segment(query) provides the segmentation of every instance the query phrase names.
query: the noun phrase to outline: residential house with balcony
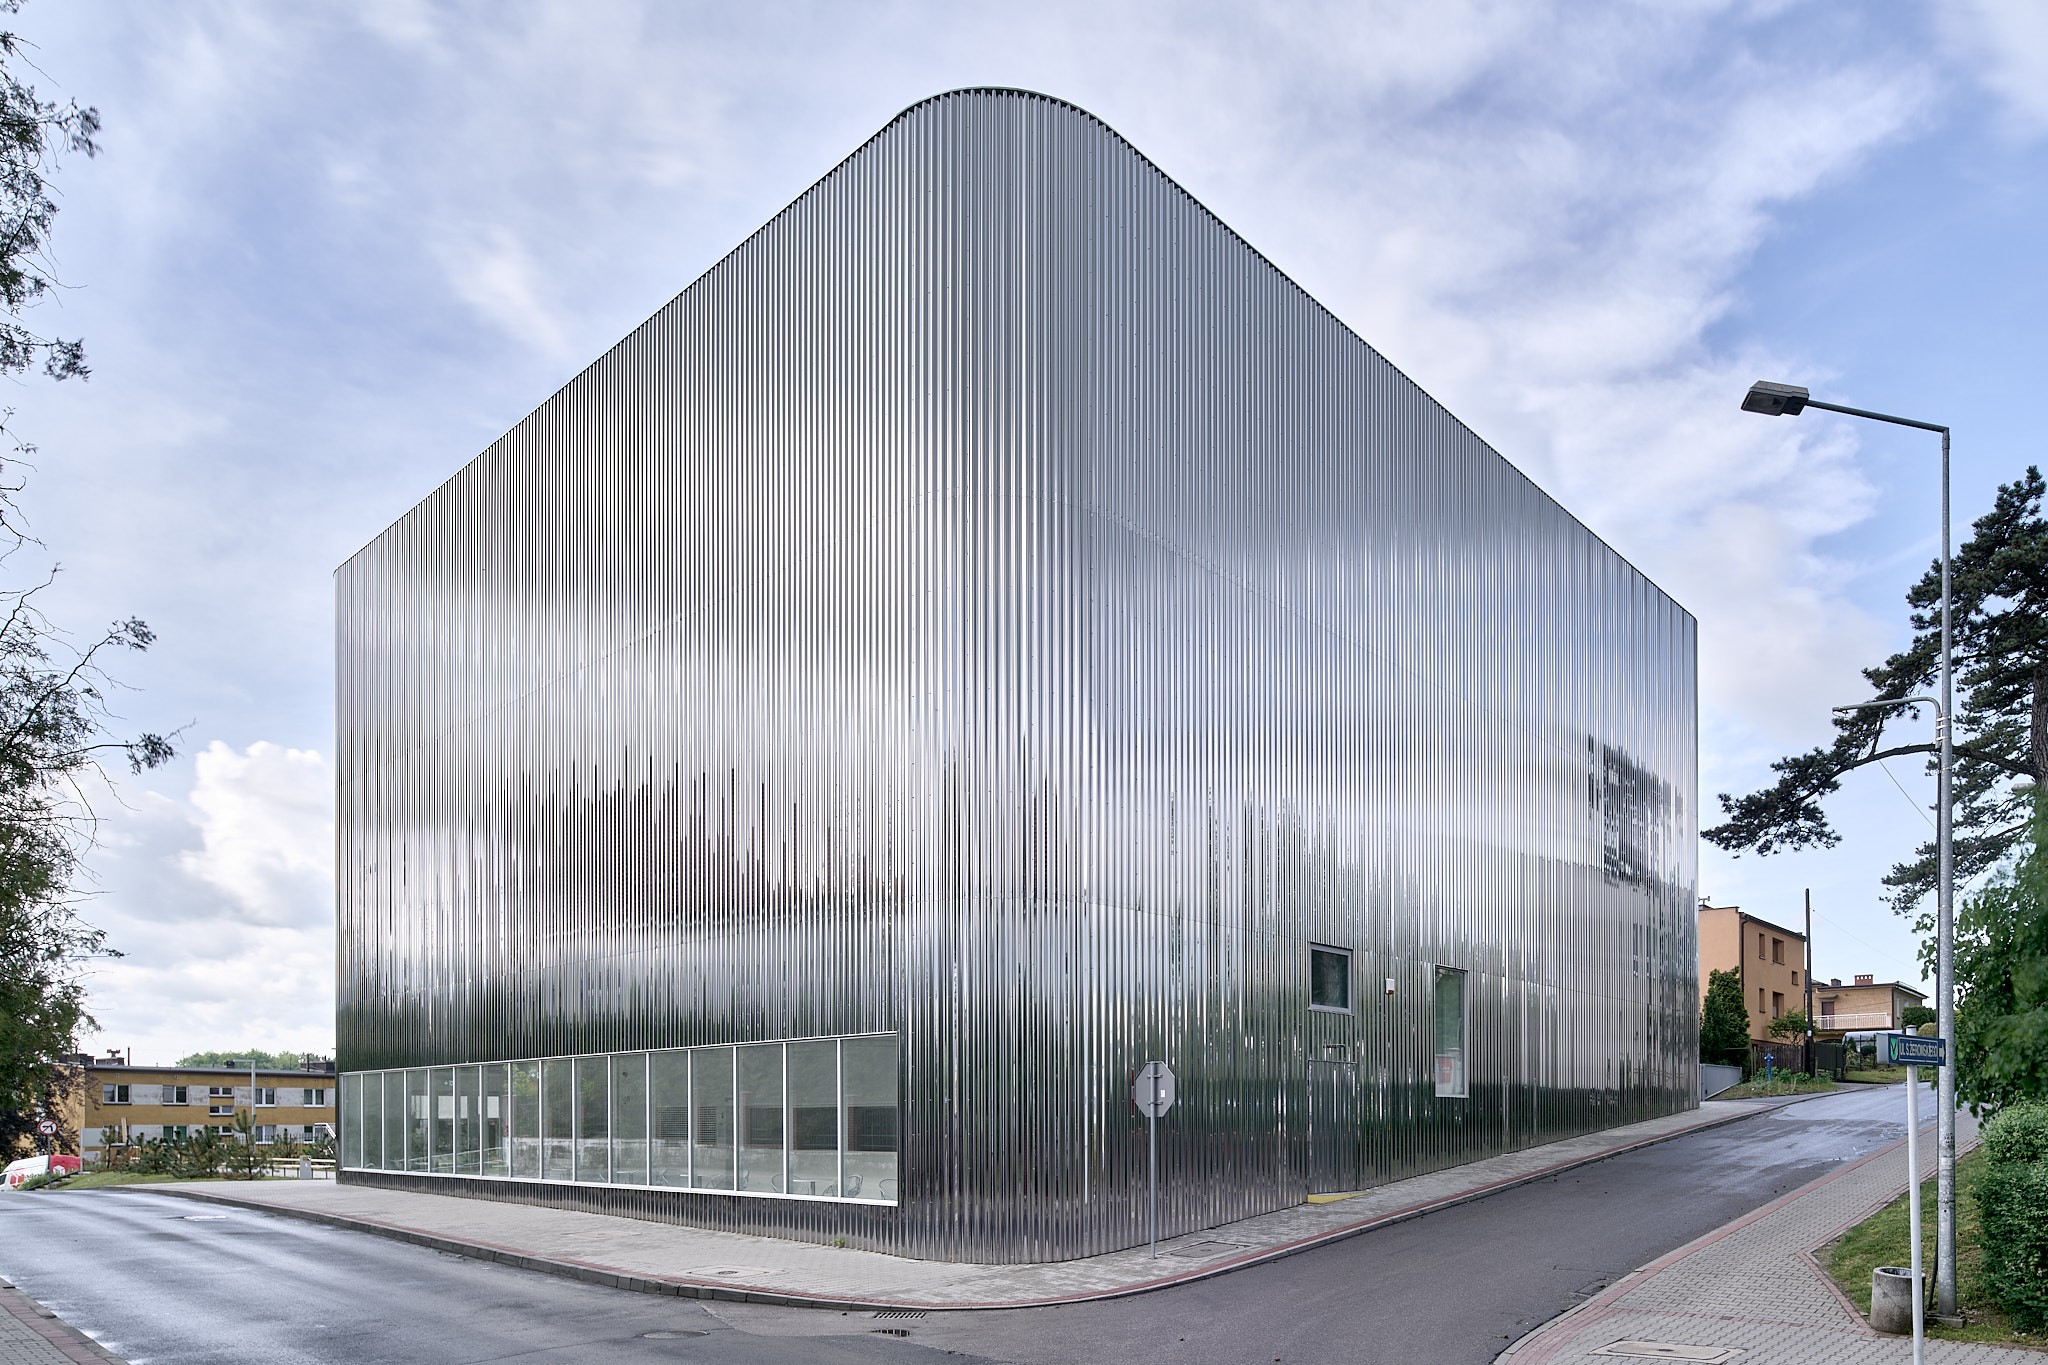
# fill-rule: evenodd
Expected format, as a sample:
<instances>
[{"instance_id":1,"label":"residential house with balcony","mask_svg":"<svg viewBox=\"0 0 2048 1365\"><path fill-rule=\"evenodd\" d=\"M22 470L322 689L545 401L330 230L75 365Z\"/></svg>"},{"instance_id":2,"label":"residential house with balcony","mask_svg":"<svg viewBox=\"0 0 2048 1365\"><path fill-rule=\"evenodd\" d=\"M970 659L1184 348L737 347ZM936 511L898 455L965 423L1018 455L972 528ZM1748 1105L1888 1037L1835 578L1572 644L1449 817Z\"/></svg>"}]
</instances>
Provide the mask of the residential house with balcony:
<instances>
[{"instance_id":1,"label":"residential house with balcony","mask_svg":"<svg viewBox=\"0 0 2048 1365\"><path fill-rule=\"evenodd\" d=\"M1903 1012L1911 1006L1924 1006L1927 998L1923 992L1899 982L1876 982L1873 974L1857 974L1846 987L1838 977L1815 985L1815 1024L1817 1033L1835 1035L1898 1030L1904 1027Z\"/></svg>"}]
</instances>

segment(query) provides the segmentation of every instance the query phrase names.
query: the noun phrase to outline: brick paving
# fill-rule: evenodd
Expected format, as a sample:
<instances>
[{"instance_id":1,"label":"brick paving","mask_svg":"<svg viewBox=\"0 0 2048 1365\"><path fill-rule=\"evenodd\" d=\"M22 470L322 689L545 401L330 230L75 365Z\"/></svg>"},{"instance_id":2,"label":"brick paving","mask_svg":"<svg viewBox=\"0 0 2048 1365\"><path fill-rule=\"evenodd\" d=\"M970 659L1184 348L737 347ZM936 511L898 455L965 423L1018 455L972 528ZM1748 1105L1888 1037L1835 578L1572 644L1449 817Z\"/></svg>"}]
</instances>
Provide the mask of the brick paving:
<instances>
[{"instance_id":1,"label":"brick paving","mask_svg":"<svg viewBox=\"0 0 2048 1365\"><path fill-rule=\"evenodd\" d=\"M0 1279L0 1365L125 1365L119 1357L112 1355L5 1281Z\"/></svg>"},{"instance_id":2,"label":"brick paving","mask_svg":"<svg viewBox=\"0 0 2048 1365\"><path fill-rule=\"evenodd\" d=\"M1754 1115L1787 1101L1710 1101L1693 1111L1566 1140L1383 1186L1340 1202L1302 1205L1160 1242L1156 1260L1143 1247L1080 1260L1019 1265L923 1261L872 1252L520 1204L373 1188L328 1181L149 1186L154 1191L247 1206L389 1236L442 1250L646 1292L823 1308L960 1310L1020 1307L1114 1297L1196 1280L1285 1256L1609 1156Z\"/></svg>"},{"instance_id":3,"label":"brick paving","mask_svg":"<svg viewBox=\"0 0 2048 1365\"><path fill-rule=\"evenodd\" d=\"M1911 1339L1877 1334L1838 1291L1812 1254L1906 1190L1906 1154L1903 1140L1809 1184L1646 1266L1575 1309L1532 1332L1499 1356L1500 1365L1617 1365L1619 1343L1644 1342L1733 1351L1731 1365L1887 1365L1911 1361ZM2048 1356L2032 1350L1929 1339L1925 1359L1957 1365L2042 1365ZM1958 1116L1959 1147L1974 1141L1975 1123L1966 1112ZM1928 1176L1932 1174L1932 1123L1921 1145Z\"/></svg>"}]
</instances>

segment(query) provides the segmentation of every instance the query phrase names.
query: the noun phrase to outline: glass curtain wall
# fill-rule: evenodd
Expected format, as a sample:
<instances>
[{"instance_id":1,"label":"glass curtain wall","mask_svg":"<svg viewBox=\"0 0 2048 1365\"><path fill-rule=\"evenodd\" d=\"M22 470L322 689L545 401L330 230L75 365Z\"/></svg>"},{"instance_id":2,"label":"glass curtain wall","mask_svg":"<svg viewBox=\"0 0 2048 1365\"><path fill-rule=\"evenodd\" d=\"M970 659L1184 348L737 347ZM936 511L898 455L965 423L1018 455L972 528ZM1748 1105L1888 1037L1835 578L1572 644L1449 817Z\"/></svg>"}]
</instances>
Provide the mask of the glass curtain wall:
<instances>
[{"instance_id":1,"label":"glass curtain wall","mask_svg":"<svg viewBox=\"0 0 2048 1365\"><path fill-rule=\"evenodd\" d=\"M690 1184L690 1085L691 1053L678 1050L652 1053L649 1057L649 1094L652 1129L649 1145L652 1184L680 1187Z\"/></svg>"},{"instance_id":2,"label":"glass curtain wall","mask_svg":"<svg viewBox=\"0 0 2048 1365\"><path fill-rule=\"evenodd\" d=\"M648 1179L647 1122L647 1053L619 1054L611 1058L610 1115L612 1182L622 1184L646 1184Z\"/></svg>"},{"instance_id":3,"label":"glass curtain wall","mask_svg":"<svg viewBox=\"0 0 2048 1365\"><path fill-rule=\"evenodd\" d=\"M896 1201L898 1184L898 1049L895 1035L871 1035L362 1073L342 1077L346 1168L565 1182L648 1185L782 1197Z\"/></svg>"},{"instance_id":4,"label":"glass curtain wall","mask_svg":"<svg viewBox=\"0 0 2048 1365\"><path fill-rule=\"evenodd\" d=\"M502 1064L486 1064L482 1068L479 1138L482 1176L504 1177L511 1174L510 1163L509 1132L506 1125L508 1113L507 1067Z\"/></svg>"}]
</instances>

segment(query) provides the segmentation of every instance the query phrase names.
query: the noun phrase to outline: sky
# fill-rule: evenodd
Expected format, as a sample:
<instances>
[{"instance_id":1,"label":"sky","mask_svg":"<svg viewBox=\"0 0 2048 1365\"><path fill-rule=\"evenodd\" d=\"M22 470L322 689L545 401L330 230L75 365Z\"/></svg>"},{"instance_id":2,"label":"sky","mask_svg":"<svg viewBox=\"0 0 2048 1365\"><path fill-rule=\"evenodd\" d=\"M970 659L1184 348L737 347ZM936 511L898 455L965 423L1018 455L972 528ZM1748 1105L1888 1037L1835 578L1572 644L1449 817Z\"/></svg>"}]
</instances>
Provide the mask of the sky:
<instances>
[{"instance_id":1,"label":"sky","mask_svg":"<svg viewBox=\"0 0 2048 1365\"><path fill-rule=\"evenodd\" d=\"M88 344L89 382L12 381L13 430L39 448L24 504L44 547L8 564L17 581L57 566L46 608L80 636L132 614L157 629L155 648L120 661L122 725L183 731L176 762L104 792L86 912L126 957L90 964L97 1046L160 1062L202 1048L332 1049L333 569L910 103L961 85L1016 85L1067 98L1101 117L1694 613L1699 621L1702 803L1763 784L1771 759L1828 739L1828 707L1867 695L1858 671L1904 644L1903 592L1937 554L1937 448L1931 436L1822 415L1770 420L1737 410L1752 379L1800 382L1827 399L1953 425L1957 536L2041 450L2025 409L2048 369L2038 320L2048 315L2048 10L2030 0L1841 4L1787 0L1376 0L1304 5L483 3L186 3L34 0L13 19L43 88L100 109L104 152L61 165L55 259L67 287L34 322ZM1921 980L1912 936L1882 903L1882 874L1930 830L1931 779L1910 759L1851 777L1836 805L1837 849L1762 859L1702 851L1700 894L1796 926L1812 889L1818 975Z\"/></svg>"}]
</instances>

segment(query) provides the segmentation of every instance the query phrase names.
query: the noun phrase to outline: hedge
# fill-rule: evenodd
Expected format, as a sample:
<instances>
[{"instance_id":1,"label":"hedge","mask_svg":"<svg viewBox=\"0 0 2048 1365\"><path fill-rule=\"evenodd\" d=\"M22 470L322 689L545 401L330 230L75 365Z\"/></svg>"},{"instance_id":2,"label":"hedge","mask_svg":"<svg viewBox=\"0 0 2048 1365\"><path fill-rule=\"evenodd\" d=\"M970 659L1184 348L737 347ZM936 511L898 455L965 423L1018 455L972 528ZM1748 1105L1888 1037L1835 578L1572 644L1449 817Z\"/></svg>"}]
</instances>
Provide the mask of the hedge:
<instances>
[{"instance_id":1,"label":"hedge","mask_svg":"<svg viewBox=\"0 0 2048 1365\"><path fill-rule=\"evenodd\" d=\"M1979 1209L1984 1290L2020 1330L2032 1332L2048 1331L2048 1103L2031 1101L2005 1108L1984 1126L1981 1137L1984 1158L1975 1188Z\"/></svg>"}]
</instances>

